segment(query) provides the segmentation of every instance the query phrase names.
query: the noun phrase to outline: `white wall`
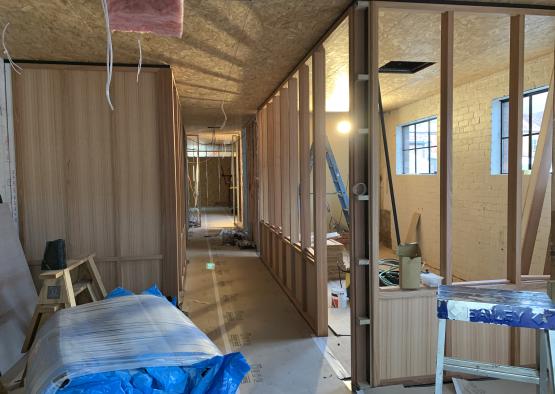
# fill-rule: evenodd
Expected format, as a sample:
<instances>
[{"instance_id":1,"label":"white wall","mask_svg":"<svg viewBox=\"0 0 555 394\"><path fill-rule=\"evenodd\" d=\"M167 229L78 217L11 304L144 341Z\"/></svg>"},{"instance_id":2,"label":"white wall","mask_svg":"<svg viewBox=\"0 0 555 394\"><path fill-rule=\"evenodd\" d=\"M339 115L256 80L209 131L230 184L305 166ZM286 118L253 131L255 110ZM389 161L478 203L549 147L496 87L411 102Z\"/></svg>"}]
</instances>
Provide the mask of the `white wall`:
<instances>
[{"instance_id":1,"label":"white wall","mask_svg":"<svg viewBox=\"0 0 555 394\"><path fill-rule=\"evenodd\" d=\"M492 101L508 94L508 70L506 70L454 88L453 181L453 263L454 275L466 280L506 278L506 243L507 175L492 175L490 166L492 135ZM439 125L439 94L410 104L386 114L386 121L390 154L402 240L407 231L413 212L421 212L421 247L426 264L439 268L439 175L395 175L396 161L395 132L398 125L428 116L437 115ZM550 184L547 192L532 262L531 274L542 274L550 228ZM553 53L526 63L525 68L525 90L548 85L553 67ZM383 209L391 209L384 158L382 153L381 195ZM523 181L523 197L526 192L529 176L525 175Z\"/></svg>"}]
</instances>

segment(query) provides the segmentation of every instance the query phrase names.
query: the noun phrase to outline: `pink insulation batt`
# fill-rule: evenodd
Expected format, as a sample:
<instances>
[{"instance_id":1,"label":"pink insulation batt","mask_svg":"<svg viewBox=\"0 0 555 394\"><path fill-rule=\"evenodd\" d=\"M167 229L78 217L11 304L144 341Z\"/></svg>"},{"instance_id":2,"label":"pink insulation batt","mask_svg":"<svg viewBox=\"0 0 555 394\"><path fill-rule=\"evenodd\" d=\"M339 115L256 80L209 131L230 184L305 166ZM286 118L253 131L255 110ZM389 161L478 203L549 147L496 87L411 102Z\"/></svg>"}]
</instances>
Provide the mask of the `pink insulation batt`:
<instances>
[{"instance_id":1,"label":"pink insulation batt","mask_svg":"<svg viewBox=\"0 0 555 394\"><path fill-rule=\"evenodd\" d=\"M160 35L176 37L181 37L183 32L183 0L109 0L108 5L110 25L111 30L139 32L149 32Z\"/></svg>"}]
</instances>

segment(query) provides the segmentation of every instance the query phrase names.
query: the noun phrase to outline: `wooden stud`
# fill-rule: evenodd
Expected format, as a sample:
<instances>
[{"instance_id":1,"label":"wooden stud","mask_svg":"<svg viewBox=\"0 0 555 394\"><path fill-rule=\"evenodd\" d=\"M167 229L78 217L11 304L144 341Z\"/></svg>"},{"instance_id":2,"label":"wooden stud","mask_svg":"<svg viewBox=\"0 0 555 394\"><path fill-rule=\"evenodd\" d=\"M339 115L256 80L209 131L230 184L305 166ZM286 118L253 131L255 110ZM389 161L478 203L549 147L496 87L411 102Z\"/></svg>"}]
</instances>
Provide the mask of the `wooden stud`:
<instances>
[{"instance_id":1,"label":"wooden stud","mask_svg":"<svg viewBox=\"0 0 555 394\"><path fill-rule=\"evenodd\" d=\"M372 351L370 325L359 325L359 319L370 316L371 312L370 289L370 265L351 264L351 361L352 365L351 374L353 390L363 390L371 385L371 365L373 358ZM354 130L368 129L368 84L358 81L357 75L368 73L368 9L352 7L349 16L349 64L350 86L350 112ZM350 190L351 236L350 261L355 262L369 259L368 254L368 228L366 220L368 213L368 203L357 199ZM367 167L368 163L368 134L351 133L349 139L349 182L351 186L361 183L368 185Z\"/></svg>"},{"instance_id":2,"label":"wooden stud","mask_svg":"<svg viewBox=\"0 0 555 394\"><path fill-rule=\"evenodd\" d=\"M521 166L522 146L523 89L524 59L524 15L511 16L510 25L510 56L509 85L509 138L508 161L508 203L507 226L507 279L516 284L520 284L521 268L521 238L522 206L522 170Z\"/></svg>"},{"instance_id":3,"label":"wooden stud","mask_svg":"<svg viewBox=\"0 0 555 394\"><path fill-rule=\"evenodd\" d=\"M367 122L369 131L368 138L368 192L369 196L368 207L368 258L370 262L368 283L370 291L369 298L371 312L370 316L371 320L370 331L371 344L370 353L372 357L371 366L371 385L376 386L380 380L379 373L379 365L380 361L378 328L379 286L378 270L379 248L379 212L380 196L379 192L380 176L380 129L379 102L379 77L378 73L379 47L379 12L376 4L370 4L368 11L368 73L369 77L368 84L368 118Z\"/></svg>"},{"instance_id":4,"label":"wooden stud","mask_svg":"<svg viewBox=\"0 0 555 394\"><path fill-rule=\"evenodd\" d=\"M453 57L454 35L454 11L448 11L441 14L441 81L440 126L440 166L439 170L440 176L440 274L443 278L443 284L452 284L452 245L451 232L452 226L451 222L452 210L452 155L453 121Z\"/></svg>"},{"instance_id":5,"label":"wooden stud","mask_svg":"<svg viewBox=\"0 0 555 394\"><path fill-rule=\"evenodd\" d=\"M524 15L511 16L510 23L510 55L509 84L509 135L508 164L508 203L507 226L507 279L518 286L521 282L521 262L522 184L522 170L521 166L522 148L523 88L524 60L524 29L525 25ZM511 365L520 365L520 330L511 327L509 348Z\"/></svg>"},{"instance_id":6,"label":"wooden stud","mask_svg":"<svg viewBox=\"0 0 555 394\"><path fill-rule=\"evenodd\" d=\"M273 225L280 229L282 224L281 209L282 205L281 198L281 159L282 161L281 152L281 147L280 140L281 142L280 108L281 96L275 96L273 100L274 105L273 110L274 117L273 121L274 125L273 129L274 137L273 143L274 155L274 169L273 178L269 180L274 184L274 221Z\"/></svg>"},{"instance_id":7,"label":"wooden stud","mask_svg":"<svg viewBox=\"0 0 555 394\"><path fill-rule=\"evenodd\" d=\"M269 223L269 210L268 181L269 177L268 170L268 141L269 137L268 130L268 108L267 106L263 108L262 117L262 131L261 135L262 153L262 161L261 178L263 197L263 219L265 223Z\"/></svg>"},{"instance_id":8,"label":"wooden stud","mask_svg":"<svg viewBox=\"0 0 555 394\"><path fill-rule=\"evenodd\" d=\"M551 228L548 245L549 265L549 269L544 270L549 272L550 277L547 286L547 291L551 299L555 301L555 183L552 178L551 185ZM552 104L552 113L551 132L555 134L555 98ZM555 136L552 136L552 163L555 163ZM553 72L555 75L555 59L554 57L553 68Z\"/></svg>"},{"instance_id":9,"label":"wooden stud","mask_svg":"<svg viewBox=\"0 0 555 394\"><path fill-rule=\"evenodd\" d=\"M439 148L440 160L439 172L440 176L440 274L443 278L443 284L452 284L453 277L452 258L452 162L453 114L453 63L454 41L454 11L448 11L441 14L441 54L440 87L440 144ZM451 324L447 324L446 331L446 340L444 353L448 355L452 354L452 329Z\"/></svg>"},{"instance_id":10,"label":"wooden stud","mask_svg":"<svg viewBox=\"0 0 555 394\"><path fill-rule=\"evenodd\" d=\"M267 197L268 201L268 222L272 227L275 223L275 189L273 180L275 175L274 160L275 153L274 144L274 116L273 111L274 107L274 103L272 100L267 106L267 139L266 143L267 157L267 166L266 187L268 191Z\"/></svg>"},{"instance_id":11,"label":"wooden stud","mask_svg":"<svg viewBox=\"0 0 555 394\"><path fill-rule=\"evenodd\" d=\"M310 130L309 75L309 67L305 64L299 68L299 132L300 146L299 150L300 162L300 217L301 247L304 253L311 245L311 227L310 220L311 216L310 209L310 170L309 166L310 138Z\"/></svg>"},{"instance_id":12,"label":"wooden stud","mask_svg":"<svg viewBox=\"0 0 555 394\"><path fill-rule=\"evenodd\" d=\"M491 2L485 5L480 5L476 2L473 4L461 4L460 2L450 1L425 2L419 1L415 2L405 1L382 1L374 1L378 7L386 9L388 8L400 10L409 10L413 12L467 12L481 14L493 13L494 14L519 15L532 15L555 16L555 7L546 5L528 5L524 6L520 4L511 4L507 2L503 3L497 4Z\"/></svg>"},{"instance_id":13,"label":"wooden stud","mask_svg":"<svg viewBox=\"0 0 555 394\"><path fill-rule=\"evenodd\" d=\"M177 147L175 143L174 126L175 112L172 92L173 78L171 69L163 69L158 74L159 83L158 92L158 110L161 115L159 119L160 141L160 157L162 201L162 236L164 260L161 271L162 280L161 289L165 294L178 296L179 292L178 252L179 238L178 229L180 225L178 215L178 194L176 182L177 173L175 160Z\"/></svg>"},{"instance_id":14,"label":"wooden stud","mask_svg":"<svg viewBox=\"0 0 555 394\"><path fill-rule=\"evenodd\" d=\"M290 195L289 191L290 187L289 172L290 163L289 152L289 140L290 136L289 123L289 95L288 88L283 87L280 91L280 125L281 129L280 134L281 156L281 178L275 180L281 183L282 219L281 217L282 227L282 236L286 237L290 236Z\"/></svg>"},{"instance_id":15,"label":"wooden stud","mask_svg":"<svg viewBox=\"0 0 555 394\"><path fill-rule=\"evenodd\" d=\"M552 154L552 140L553 102L554 80L552 76L545 108L543 115L538 142L536 148L532 170L524 203L524 207L522 223L522 274L527 276L530 272L531 262L539 226L543 205L548 183L550 178L550 170Z\"/></svg>"},{"instance_id":16,"label":"wooden stud","mask_svg":"<svg viewBox=\"0 0 555 394\"><path fill-rule=\"evenodd\" d=\"M316 266L316 288L317 316L317 335L326 337L328 333L327 318L327 256L326 241L327 227L326 218L327 214L326 209L326 139L325 116L325 52L323 47L318 47L313 55L313 145L314 149L313 184L314 198L313 202L314 216L314 255Z\"/></svg>"},{"instance_id":17,"label":"wooden stud","mask_svg":"<svg viewBox=\"0 0 555 394\"><path fill-rule=\"evenodd\" d=\"M291 229L290 233L292 245L299 241L299 171L300 167L296 164L299 163L299 113L297 108L298 102L298 83L296 78L291 78L288 83L289 95L289 120L290 136L289 140L290 148L290 193L289 197L290 203L290 223Z\"/></svg>"}]
</instances>

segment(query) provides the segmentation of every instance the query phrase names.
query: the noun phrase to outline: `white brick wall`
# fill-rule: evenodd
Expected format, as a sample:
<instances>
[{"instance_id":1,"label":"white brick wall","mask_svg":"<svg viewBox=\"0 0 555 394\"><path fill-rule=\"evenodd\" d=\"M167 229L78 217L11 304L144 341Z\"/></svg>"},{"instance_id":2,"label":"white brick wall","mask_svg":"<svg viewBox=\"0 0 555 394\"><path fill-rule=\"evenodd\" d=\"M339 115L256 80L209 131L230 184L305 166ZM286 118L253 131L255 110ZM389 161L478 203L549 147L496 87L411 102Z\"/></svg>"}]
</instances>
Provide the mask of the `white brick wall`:
<instances>
[{"instance_id":1,"label":"white brick wall","mask_svg":"<svg viewBox=\"0 0 555 394\"><path fill-rule=\"evenodd\" d=\"M508 70L455 87L454 93L453 178L453 267L455 276L469 280L506 278L506 243L507 175L491 175L490 161L492 138L492 100L508 95ZM386 121L391 162L402 238L406 234L413 212L421 212L421 247L426 264L439 268L439 175L395 175L396 161L395 133L397 125L437 114L439 123L439 94L410 104L386 114ZM550 228L550 184L548 188L533 257L531 274L542 274ZM525 90L547 85L553 69L553 53L525 63ZM382 205L386 210L391 208L384 160L382 154L382 172L381 183ZM525 175L523 181L523 200L525 195L529 177Z\"/></svg>"}]
</instances>

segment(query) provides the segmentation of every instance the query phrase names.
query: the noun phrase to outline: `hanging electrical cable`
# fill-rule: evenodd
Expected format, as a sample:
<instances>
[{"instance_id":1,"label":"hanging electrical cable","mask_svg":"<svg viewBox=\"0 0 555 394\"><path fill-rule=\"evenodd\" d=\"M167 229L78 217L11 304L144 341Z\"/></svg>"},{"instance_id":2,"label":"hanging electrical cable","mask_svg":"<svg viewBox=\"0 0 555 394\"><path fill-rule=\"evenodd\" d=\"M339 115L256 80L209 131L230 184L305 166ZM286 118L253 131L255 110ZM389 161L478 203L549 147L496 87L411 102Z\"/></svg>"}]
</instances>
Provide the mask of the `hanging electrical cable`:
<instances>
[{"instance_id":1,"label":"hanging electrical cable","mask_svg":"<svg viewBox=\"0 0 555 394\"><path fill-rule=\"evenodd\" d=\"M137 71L137 84L139 81L139 76L141 71L142 63L142 51L141 42L140 38L136 41L138 42L139 54L139 59Z\"/></svg>"},{"instance_id":2,"label":"hanging electrical cable","mask_svg":"<svg viewBox=\"0 0 555 394\"><path fill-rule=\"evenodd\" d=\"M12 68L17 74L21 74L22 70L23 71L22 67L21 67L14 62L10 55L5 43L5 36L7 29L10 24L9 21L5 26L2 33L2 38L3 52L8 60Z\"/></svg>"},{"instance_id":3,"label":"hanging electrical cable","mask_svg":"<svg viewBox=\"0 0 555 394\"><path fill-rule=\"evenodd\" d=\"M227 122L227 117L226 113L224 109L224 101L222 101L221 106L221 110L224 116L224 119L220 127L220 130L222 130L225 126Z\"/></svg>"},{"instance_id":4,"label":"hanging electrical cable","mask_svg":"<svg viewBox=\"0 0 555 394\"><path fill-rule=\"evenodd\" d=\"M105 20L107 39L107 43L106 54L107 58L106 62L107 68L106 91L106 96L108 104L111 110L114 110L111 100L110 95L110 86L112 77L113 63L113 51L111 34L109 16L108 9L107 0L101 0L104 14Z\"/></svg>"}]
</instances>

